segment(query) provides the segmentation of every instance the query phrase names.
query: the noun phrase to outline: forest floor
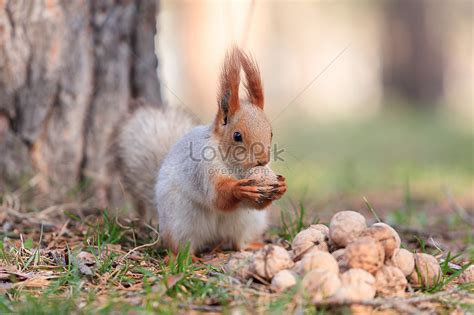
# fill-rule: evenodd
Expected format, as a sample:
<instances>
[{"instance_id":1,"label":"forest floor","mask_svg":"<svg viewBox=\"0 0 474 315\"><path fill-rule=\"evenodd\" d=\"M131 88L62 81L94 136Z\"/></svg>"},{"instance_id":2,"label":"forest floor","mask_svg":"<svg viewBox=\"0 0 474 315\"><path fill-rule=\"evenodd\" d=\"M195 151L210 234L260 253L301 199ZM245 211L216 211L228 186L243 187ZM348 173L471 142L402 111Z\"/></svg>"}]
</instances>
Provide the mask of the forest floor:
<instances>
[{"instance_id":1,"label":"forest floor","mask_svg":"<svg viewBox=\"0 0 474 315\"><path fill-rule=\"evenodd\" d=\"M218 252L202 255L203 262L193 262L185 249L174 259L158 246L159 234L156 228L145 223L116 217L104 210L88 208L75 204L66 204L49 207L41 210L24 207L15 194L8 194L1 197L0 220L1 232L0 255L0 313L41 314L106 314L128 313L132 314L151 313L167 314L186 313L260 313L279 314L289 313L307 314L347 313L349 306L314 305L302 293L299 287L281 294L271 292L269 285L255 280L241 281L224 271L224 266L232 252ZM468 210L456 202L450 211L443 211L445 224L395 226L402 238L403 246L419 252L427 252L436 256L442 263L443 276L438 284L412 293L402 300L378 300L373 312L387 314L424 312L429 313L460 314L474 312L474 287L457 287L455 278L456 268L474 261L473 224L473 207ZM265 241L286 247L297 232L315 220L327 224L327 218L314 217L314 213L303 207L297 207L292 210L283 212L279 222L267 233ZM376 213L383 221L391 211ZM423 203L418 199L418 206L434 207L431 203ZM362 213L373 223L368 210L364 209Z\"/></svg>"},{"instance_id":2,"label":"forest floor","mask_svg":"<svg viewBox=\"0 0 474 315\"><path fill-rule=\"evenodd\" d=\"M474 262L474 192L473 133L460 131L446 124L445 117L430 117L409 113L408 115L379 117L362 125L345 123L331 127L305 122L297 114L298 124L281 121L275 122L275 141L285 149L285 161L272 165L287 178L289 190L283 199L272 209L272 224L265 236L265 242L277 244L287 248L297 232L316 221L327 225L335 211L351 209L362 213L370 223L375 221L373 212L368 209L370 205L380 219L395 228L402 238L402 246L414 251L429 253L438 257L444 275L436 285L414 291L402 300L376 300L374 313L430 313L451 314L474 313L474 287L458 286L455 277L458 267ZM116 211L91 208L81 195L74 191L65 203L39 207L28 199L28 185L0 194L0 313L42 314L193 313L228 313L309 314L348 313L348 306L314 305L302 292L300 286L281 294L271 292L269 285L255 280L241 281L223 270L231 252L215 252L204 255L201 262L193 262L185 249L173 260L159 245L158 227L139 220L134 221L123 215L116 217Z\"/></svg>"}]
</instances>

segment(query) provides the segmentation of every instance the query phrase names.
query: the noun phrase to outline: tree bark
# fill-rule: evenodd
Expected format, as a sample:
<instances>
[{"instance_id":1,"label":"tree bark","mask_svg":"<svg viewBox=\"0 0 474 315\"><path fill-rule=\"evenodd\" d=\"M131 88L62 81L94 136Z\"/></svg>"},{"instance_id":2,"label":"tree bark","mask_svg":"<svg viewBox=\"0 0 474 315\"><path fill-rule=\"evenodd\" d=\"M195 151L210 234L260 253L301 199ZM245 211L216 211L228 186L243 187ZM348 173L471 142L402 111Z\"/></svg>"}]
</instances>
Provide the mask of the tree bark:
<instances>
[{"instance_id":1,"label":"tree bark","mask_svg":"<svg viewBox=\"0 0 474 315\"><path fill-rule=\"evenodd\" d=\"M157 64L154 47L157 4L155 0L79 0L71 1L49 0L42 1L0 0L0 192L19 178L36 174L41 191L63 196L85 180L89 181L103 203L108 198L106 192L109 188L114 175L108 173L110 159L108 152L114 129L128 111L129 101L133 98L142 97L159 106L161 102L160 88L156 70Z\"/></svg>"}]
</instances>

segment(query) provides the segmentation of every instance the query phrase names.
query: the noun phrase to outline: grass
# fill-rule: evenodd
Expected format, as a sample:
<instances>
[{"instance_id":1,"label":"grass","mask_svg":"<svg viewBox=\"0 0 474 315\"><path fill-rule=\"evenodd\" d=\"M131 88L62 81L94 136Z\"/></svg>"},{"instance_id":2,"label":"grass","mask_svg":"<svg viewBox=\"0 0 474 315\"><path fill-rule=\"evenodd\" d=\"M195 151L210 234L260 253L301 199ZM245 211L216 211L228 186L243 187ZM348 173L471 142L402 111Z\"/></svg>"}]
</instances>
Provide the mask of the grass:
<instances>
[{"instance_id":1,"label":"grass","mask_svg":"<svg viewBox=\"0 0 474 315\"><path fill-rule=\"evenodd\" d=\"M217 263L194 263L189 252L189 245L182 247L176 255L161 251L141 251L137 257L129 256L125 259L121 259L129 249L153 240L139 229L125 228L121 222L104 211L94 219L78 220L69 228L77 235L65 238L64 253L65 265L51 259L45 241L52 231L45 231L27 238L33 241L19 241L17 247L2 245L1 250L3 263L17 266L17 269L44 275L44 266L54 266L55 276L36 287L13 286L5 290L5 295L0 297L0 312L22 314L92 314L141 313L173 314L180 311L203 307L205 311L214 310L226 313L238 308L247 313L260 312L258 313L281 314L295 311L299 308L306 313L323 314L332 313L330 308L314 309L306 298L300 295L297 287L281 295L271 295L258 284L252 281L238 285L223 271L222 265L225 258ZM282 216L282 226L275 232L280 236L290 241L295 233L314 222L305 207L300 204L292 209L293 216ZM435 285L422 287L422 291L430 294L444 290L454 281L461 271L452 269L448 263L459 263L460 256L447 253L445 261L441 265L442 274ZM93 254L95 258L94 274L90 277L81 272L79 253L85 250ZM420 239L419 247L421 251L428 251L425 241ZM445 305L446 309L457 307L469 308L461 304ZM13 283L23 283L20 279L12 279ZM118 244L125 249L118 249ZM465 286L465 290L473 289Z\"/></svg>"},{"instance_id":2,"label":"grass","mask_svg":"<svg viewBox=\"0 0 474 315\"><path fill-rule=\"evenodd\" d=\"M450 267L449 263L455 262L455 259L460 255L451 256L451 252L448 252L446 259L440 265L441 270L441 274L438 280L433 286L424 286L423 289L425 292L432 293L439 292L445 289L447 285L454 281L461 273L474 263L474 261L470 261L463 265L461 269L457 270Z\"/></svg>"},{"instance_id":3,"label":"grass","mask_svg":"<svg viewBox=\"0 0 474 315\"><path fill-rule=\"evenodd\" d=\"M295 236L295 235L308 226L312 224L317 224L319 220L316 216L311 220L309 221L307 217L308 216L305 207L301 201L298 206L293 205L292 207L282 209L280 213L280 227L277 234L279 234L284 240L291 241Z\"/></svg>"},{"instance_id":4,"label":"grass","mask_svg":"<svg viewBox=\"0 0 474 315\"><path fill-rule=\"evenodd\" d=\"M372 221L383 221L395 226L411 228L421 233L403 233L404 247L424 252L441 254L439 250L433 247L431 237L443 242L444 262L440 265L442 273L435 285L422 287L420 291L430 294L443 291L455 285L455 278L461 272L451 268L449 263L469 265L474 262L474 239L469 226L456 209L439 211L439 205L447 199L441 187L448 187L456 198L468 195L474 178L472 151L473 135L457 130L435 115L429 116L414 112L402 113L387 113L375 119L358 123L317 124L298 115L298 124L290 123L285 126L274 126L276 140L285 150L285 161L273 164L287 178L289 187L288 198L279 203L282 209L266 241L283 240L290 242L299 231L316 222L328 223L327 208L330 214L344 207L367 212L366 217ZM149 313L166 314L186 313L192 308L202 311L214 311L230 313L237 309L245 313L283 314L288 313L329 314L334 311L330 308L314 308L299 292L298 287L280 295L269 293L267 288L252 280L238 284L221 268L230 253L220 253L205 263L193 263L187 246L182 247L176 256L154 246L144 247L127 255L132 249L155 242L158 236L158 228L141 223L118 219L107 210L87 216L76 210L65 213L62 221L53 226L6 217L14 223L14 229L7 231L0 230L0 266L9 266L21 271L38 276L35 283L13 275L8 281L0 280L0 313L31 314L145 314ZM473 312L472 305L452 299L436 303L444 313L459 309ZM93 275L85 275L81 270L80 252L93 254ZM70 192L69 197L81 199L85 184ZM41 210L33 206L25 206L33 219ZM473 206L464 198L461 203L465 212ZM463 285L464 291L473 290L473 286ZM290 203L290 199L297 199L299 203ZM468 231L462 235L449 233ZM0 202L7 200L0 194ZM67 219L69 224L61 230ZM386 202L386 198L396 202Z\"/></svg>"}]
</instances>

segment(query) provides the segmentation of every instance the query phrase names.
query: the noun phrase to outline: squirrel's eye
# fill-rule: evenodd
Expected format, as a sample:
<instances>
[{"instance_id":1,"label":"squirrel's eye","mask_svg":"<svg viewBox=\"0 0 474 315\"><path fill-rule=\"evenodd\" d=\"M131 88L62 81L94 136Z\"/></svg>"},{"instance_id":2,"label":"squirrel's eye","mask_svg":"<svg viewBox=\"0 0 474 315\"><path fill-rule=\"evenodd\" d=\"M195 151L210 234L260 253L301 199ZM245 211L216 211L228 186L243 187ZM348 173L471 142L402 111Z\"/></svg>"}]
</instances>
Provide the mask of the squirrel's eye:
<instances>
[{"instance_id":1,"label":"squirrel's eye","mask_svg":"<svg viewBox=\"0 0 474 315\"><path fill-rule=\"evenodd\" d=\"M242 134L241 136L240 132L236 131L235 133L234 131L233 137L234 141L238 142L242 142Z\"/></svg>"}]
</instances>

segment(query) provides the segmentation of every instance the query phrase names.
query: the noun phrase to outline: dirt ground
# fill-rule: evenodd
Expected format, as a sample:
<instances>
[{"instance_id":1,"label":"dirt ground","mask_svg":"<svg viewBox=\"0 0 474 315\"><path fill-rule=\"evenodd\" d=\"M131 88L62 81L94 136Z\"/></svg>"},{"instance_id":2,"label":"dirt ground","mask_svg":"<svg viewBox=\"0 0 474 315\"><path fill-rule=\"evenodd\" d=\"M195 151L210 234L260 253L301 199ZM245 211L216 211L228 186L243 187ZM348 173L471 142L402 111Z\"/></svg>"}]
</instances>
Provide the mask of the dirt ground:
<instances>
[{"instance_id":1,"label":"dirt ground","mask_svg":"<svg viewBox=\"0 0 474 315\"><path fill-rule=\"evenodd\" d=\"M312 303L297 288L281 294L272 292L268 283L255 280L242 281L225 271L224 266L233 253L217 251L202 255L201 261L193 262L187 251L182 251L175 258L159 247L158 227L139 220L128 219L124 214L118 216L112 211L91 208L82 203L60 204L37 210L13 193L2 196L0 216L1 237L0 250L0 313L46 314L87 313L192 313L196 312L225 313L322 313L368 312L377 313L468 313L473 311L474 295L472 286L458 286L454 276L459 268L473 262L474 253L473 238L473 208L468 199L459 202L451 199L433 203L413 197L411 203L417 210L413 215L401 210L404 202L401 195L384 196L379 193L369 197L373 203L347 198L342 202L338 198L315 203L309 207L295 204L288 209L275 207L273 211L273 225L264 237L265 242L277 244L288 248L294 234L314 221L327 224L332 213L329 209L358 209L369 221L375 221L370 207L376 209L375 214L395 227L401 236L404 246L414 251L424 251L435 255L444 267L443 283L435 288L411 289L403 299L376 299L356 305L332 303ZM427 209L432 213L426 218L419 215Z\"/></svg>"}]
</instances>

